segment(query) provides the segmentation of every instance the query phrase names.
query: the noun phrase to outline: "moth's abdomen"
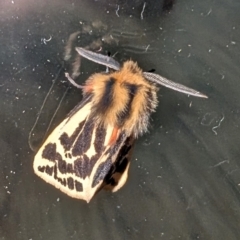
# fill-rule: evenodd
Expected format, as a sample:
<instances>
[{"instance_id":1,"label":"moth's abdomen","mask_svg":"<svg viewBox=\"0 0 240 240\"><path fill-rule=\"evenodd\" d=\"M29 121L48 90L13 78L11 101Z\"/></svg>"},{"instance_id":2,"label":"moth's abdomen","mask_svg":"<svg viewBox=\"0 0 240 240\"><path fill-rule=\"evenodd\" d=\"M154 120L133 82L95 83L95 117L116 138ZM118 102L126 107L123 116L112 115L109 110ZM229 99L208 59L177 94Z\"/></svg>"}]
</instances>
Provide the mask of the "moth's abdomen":
<instances>
[{"instance_id":1,"label":"moth's abdomen","mask_svg":"<svg viewBox=\"0 0 240 240\"><path fill-rule=\"evenodd\" d=\"M138 68L137 64L131 61L126 61L122 69L116 72L108 74L94 74L87 80L85 89L89 90L93 94L92 101L93 105L92 112L99 124L103 124L106 126L112 126L118 129L124 130L128 136L132 135L136 137L147 131L150 115L155 109L157 105L157 95L156 97L157 88L143 77L142 71Z\"/></svg>"}]
</instances>

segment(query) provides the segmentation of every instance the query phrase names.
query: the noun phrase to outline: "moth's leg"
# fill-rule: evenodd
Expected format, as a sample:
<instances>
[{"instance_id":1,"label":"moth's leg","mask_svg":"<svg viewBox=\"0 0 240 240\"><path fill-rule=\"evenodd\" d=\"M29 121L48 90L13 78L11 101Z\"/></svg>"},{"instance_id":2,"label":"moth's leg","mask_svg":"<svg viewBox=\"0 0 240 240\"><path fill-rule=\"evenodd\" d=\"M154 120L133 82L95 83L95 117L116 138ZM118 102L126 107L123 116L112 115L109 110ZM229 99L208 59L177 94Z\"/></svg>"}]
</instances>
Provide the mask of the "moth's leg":
<instances>
[{"instance_id":1,"label":"moth's leg","mask_svg":"<svg viewBox=\"0 0 240 240\"><path fill-rule=\"evenodd\" d=\"M66 71L65 76L71 84L77 88L83 89L85 87L82 85L77 84L70 76L69 73L68 74Z\"/></svg>"}]
</instances>

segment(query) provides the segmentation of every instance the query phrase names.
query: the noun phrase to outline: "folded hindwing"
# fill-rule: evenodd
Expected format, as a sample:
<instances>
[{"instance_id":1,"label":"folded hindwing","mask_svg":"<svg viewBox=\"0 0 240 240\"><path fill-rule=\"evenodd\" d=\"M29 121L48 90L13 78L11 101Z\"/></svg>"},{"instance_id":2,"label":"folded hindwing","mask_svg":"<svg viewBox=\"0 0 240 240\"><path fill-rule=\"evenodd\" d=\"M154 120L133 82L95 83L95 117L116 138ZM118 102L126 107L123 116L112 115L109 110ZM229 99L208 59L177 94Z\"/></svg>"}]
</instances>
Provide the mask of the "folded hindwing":
<instances>
[{"instance_id":1,"label":"folded hindwing","mask_svg":"<svg viewBox=\"0 0 240 240\"><path fill-rule=\"evenodd\" d=\"M128 172L130 165L130 161L133 149L134 142L134 138L135 137L131 136L127 138L126 139L119 152L115 161L112 165L110 170L106 176L102 185L104 189L114 192L118 191L126 182L128 177Z\"/></svg>"}]
</instances>

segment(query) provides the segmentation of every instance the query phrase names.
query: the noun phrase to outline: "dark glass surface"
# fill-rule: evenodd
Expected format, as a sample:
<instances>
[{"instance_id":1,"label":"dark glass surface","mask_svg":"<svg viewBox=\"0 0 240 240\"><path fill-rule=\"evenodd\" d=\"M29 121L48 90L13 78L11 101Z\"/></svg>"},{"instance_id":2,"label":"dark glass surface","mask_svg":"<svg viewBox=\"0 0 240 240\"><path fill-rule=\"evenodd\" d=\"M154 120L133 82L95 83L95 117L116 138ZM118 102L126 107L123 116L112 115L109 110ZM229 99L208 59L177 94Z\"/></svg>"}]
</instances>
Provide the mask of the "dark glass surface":
<instances>
[{"instance_id":1,"label":"dark glass surface","mask_svg":"<svg viewBox=\"0 0 240 240\"><path fill-rule=\"evenodd\" d=\"M0 236L0 240L79 239L206 239L240 239L240 171L239 102L240 98L239 11L240 4L238 0L222 1L208 0L204 1L190 0L176 1L172 8L168 0L163 12L161 0L157 5L154 1L134 1L130 4L126 1L46 1L14 0L0 2L0 64L1 68L0 83L0 117L1 121L0 132ZM207 94L210 99L201 99L192 97L163 88L158 92L159 102L157 112L152 115L150 131L137 140L131 164L129 179L125 187L115 194L102 191L88 204L80 200L72 199L43 181L34 174L32 166L35 153L29 148L28 137L46 95L55 78L56 82L41 114L31 140L34 146L38 148L50 121L64 93L68 90L53 121L50 129L54 128L81 99L81 92L70 85L66 79L62 68L64 47L69 35L97 22L103 23L104 27L89 28L78 42L80 46L85 47L103 36L113 37L116 41L102 43L102 53L116 54L115 59L121 62L130 58L136 61L145 71L153 69L161 75ZM88 61L83 61L79 83L83 82L91 73L105 69Z\"/></svg>"}]
</instances>

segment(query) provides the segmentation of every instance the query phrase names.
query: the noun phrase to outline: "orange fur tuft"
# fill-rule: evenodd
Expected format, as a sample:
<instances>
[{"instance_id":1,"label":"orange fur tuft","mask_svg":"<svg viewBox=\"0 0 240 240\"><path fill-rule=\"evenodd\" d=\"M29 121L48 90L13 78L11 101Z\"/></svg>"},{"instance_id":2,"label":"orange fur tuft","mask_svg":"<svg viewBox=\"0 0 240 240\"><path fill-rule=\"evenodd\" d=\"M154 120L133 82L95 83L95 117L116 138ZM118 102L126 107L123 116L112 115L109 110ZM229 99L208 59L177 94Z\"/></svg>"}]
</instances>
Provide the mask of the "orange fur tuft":
<instances>
[{"instance_id":1,"label":"orange fur tuft","mask_svg":"<svg viewBox=\"0 0 240 240\"><path fill-rule=\"evenodd\" d=\"M115 144L116 141L118 136L119 130L119 129L115 127L115 129L114 127L109 141L108 145L112 145Z\"/></svg>"},{"instance_id":2,"label":"orange fur tuft","mask_svg":"<svg viewBox=\"0 0 240 240\"><path fill-rule=\"evenodd\" d=\"M91 86L92 98L93 106L92 110L97 119L98 122L106 127L111 126L115 128L120 129L126 132L128 136L132 134L136 137L147 131L150 113L154 111L157 105L157 95L156 97L157 87L144 78L142 71L134 61L127 61L120 70L109 74L93 74L86 82L86 86ZM85 88L87 92L89 87Z\"/></svg>"}]
</instances>

